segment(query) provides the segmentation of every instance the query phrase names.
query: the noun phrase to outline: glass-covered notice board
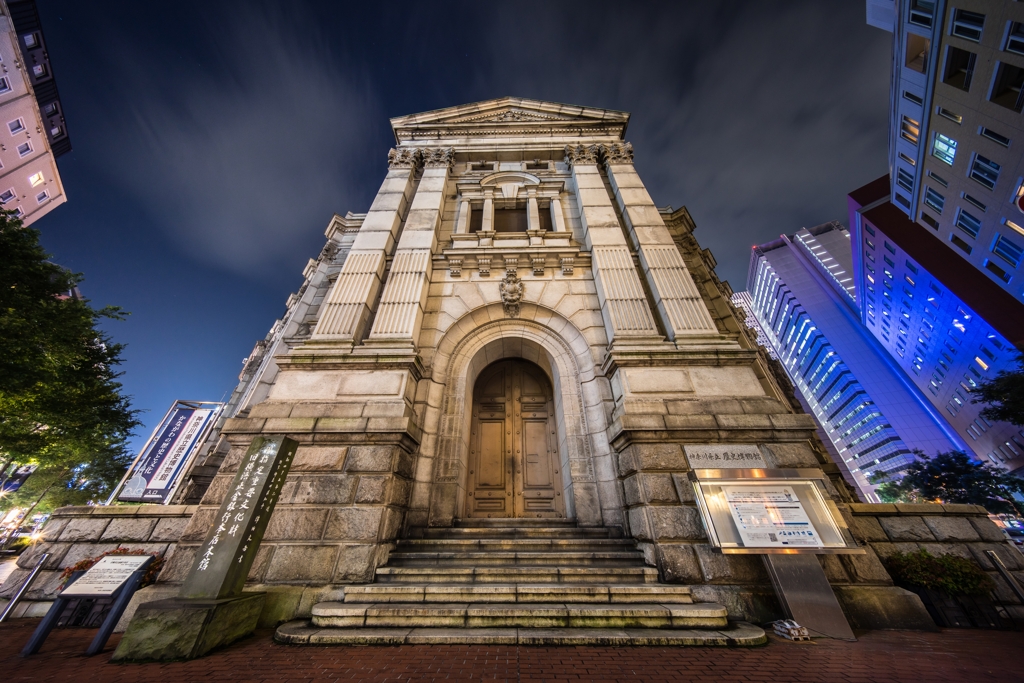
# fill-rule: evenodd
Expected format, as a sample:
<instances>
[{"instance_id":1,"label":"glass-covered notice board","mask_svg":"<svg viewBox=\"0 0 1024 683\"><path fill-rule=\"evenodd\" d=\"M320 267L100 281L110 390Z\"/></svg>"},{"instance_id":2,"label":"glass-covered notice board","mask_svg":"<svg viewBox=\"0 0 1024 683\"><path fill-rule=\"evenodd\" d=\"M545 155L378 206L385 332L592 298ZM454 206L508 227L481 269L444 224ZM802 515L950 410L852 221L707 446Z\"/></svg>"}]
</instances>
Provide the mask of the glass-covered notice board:
<instances>
[{"instance_id":1,"label":"glass-covered notice board","mask_svg":"<svg viewBox=\"0 0 1024 683\"><path fill-rule=\"evenodd\" d=\"M821 471L813 469L698 469L690 471L690 478L711 544L723 553L779 554L802 553L864 553L854 539L840 513L827 492Z\"/></svg>"}]
</instances>

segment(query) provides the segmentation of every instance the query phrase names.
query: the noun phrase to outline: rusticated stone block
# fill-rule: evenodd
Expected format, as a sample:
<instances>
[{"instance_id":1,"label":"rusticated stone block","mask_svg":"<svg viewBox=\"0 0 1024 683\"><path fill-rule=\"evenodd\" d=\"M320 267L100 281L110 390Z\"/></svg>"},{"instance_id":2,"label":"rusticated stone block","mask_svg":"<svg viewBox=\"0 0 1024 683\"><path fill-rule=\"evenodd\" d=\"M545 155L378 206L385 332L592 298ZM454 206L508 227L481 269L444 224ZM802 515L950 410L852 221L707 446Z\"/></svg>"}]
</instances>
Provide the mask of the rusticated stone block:
<instances>
[{"instance_id":1,"label":"rusticated stone block","mask_svg":"<svg viewBox=\"0 0 1024 683\"><path fill-rule=\"evenodd\" d=\"M400 477L392 477L391 480L390 490L386 502L393 505L406 506L409 504L413 484L410 480Z\"/></svg>"},{"instance_id":2,"label":"rusticated stone block","mask_svg":"<svg viewBox=\"0 0 1024 683\"><path fill-rule=\"evenodd\" d=\"M777 429L786 430L812 430L817 427L816 423L812 415L800 413L793 413L791 414L773 414L769 416L771 424Z\"/></svg>"},{"instance_id":3,"label":"rusticated stone block","mask_svg":"<svg viewBox=\"0 0 1024 683\"><path fill-rule=\"evenodd\" d=\"M367 426L368 418L325 418L316 418L316 432L364 432Z\"/></svg>"},{"instance_id":4,"label":"rusticated stone block","mask_svg":"<svg viewBox=\"0 0 1024 683\"><path fill-rule=\"evenodd\" d=\"M685 544L656 544L658 564L665 582L696 583L701 582L702 578L699 564L692 546Z\"/></svg>"},{"instance_id":5,"label":"rusticated stone block","mask_svg":"<svg viewBox=\"0 0 1024 683\"><path fill-rule=\"evenodd\" d=\"M23 569L30 569L34 567L43 553L49 553L49 556L43 566L43 569L50 570L55 570L59 568L63 559L72 544L62 543L41 543L21 553L17 560L17 566Z\"/></svg>"},{"instance_id":6,"label":"rusticated stone block","mask_svg":"<svg viewBox=\"0 0 1024 683\"><path fill-rule=\"evenodd\" d=\"M377 540L380 529L381 518L384 508L380 507L348 507L334 509L328 522L324 538L332 540L371 541Z\"/></svg>"},{"instance_id":7,"label":"rusticated stone block","mask_svg":"<svg viewBox=\"0 0 1024 683\"><path fill-rule=\"evenodd\" d=\"M379 445L381 446L353 446L349 447L345 466L345 470L349 472L391 472L394 460L395 446Z\"/></svg>"},{"instance_id":8,"label":"rusticated stone block","mask_svg":"<svg viewBox=\"0 0 1024 683\"><path fill-rule=\"evenodd\" d=\"M995 551L997 555L1002 561L1005 567L1009 570L1013 570L1024 569L1024 559L1019 551L1005 543L969 543L969 547L975 559L984 570L995 570L996 568L985 552L990 550Z\"/></svg>"},{"instance_id":9,"label":"rusticated stone block","mask_svg":"<svg viewBox=\"0 0 1024 683\"><path fill-rule=\"evenodd\" d=\"M678 473L680 474L672 474L672 478L676 489L679 500L684 503L695 503L695 493L693 484L686 474Z\"/></svg>"},{"instance_id":10,"label":"rusticated stone block","mask_svg":"<svg viewBox=\"0 0 1024 683\"><path fill-rule=\"evenodd\" d=\"M385 502L388 482L391 477L387 475L381 476L364 476L360 477L356 496L356 503L379 503L381 504Z\"/></svg>"},{"instance_id":11,"label":"rusticated stone block","mask_svg":"<svg viewBox=\"0 0 1024 683\"><path fill-rule=\"evenodd\" d=\"M945 511L941 505L925 503L923 504L915 504L895 503L897 510L901 515L928 515L945 514Z\"/></svg>"},{"instance_id":12,"label":"rusticated stone block","mask_svg":"<svg viewBox=\"0 0 1024 683\"><path fill-rule=\"evenodd\" d=\"M652 523L653 535L656 540L674 539L685 540L701 540L707 537L701 520L699 511L694 507L684 506L649 506L647 510Z\"/></svg>"},{"instance_id":13,"label":"rusticated stone block","mask_svg":"<svg viewBox=\"0 0 1024 683\"><path fill-rule=\"evenodd\" d=\"M264 537L267 540L285 540L296 541L317 540L321 539L328 514L328 510L315 508L292 508L287 507L276 509L272 515Z\"/></svg>"},{"instance_id":14,"label":"rusticated stone block","mask_svg":"<svg viewBox=\"0 0 1024 683\"><path fill-rule=\"evenodd\" d=\"M217 508L202 508L193 515L181 536L180 540L185 541L203 541L211 528L217 512Z\"/></svg>"},{"instance_id":15,"label":"rusticated stone block","mask_svg":"<svg viewBox=\"0 0 1024 683\"><path fill-rule=\"evenodd\" d=\"M119 543L99 543L85 542L72 544L68 549L58 568L63 569L72 566L83 560L97 557L105 552L119 548Z\"/></svg>"},{"instance_id":16,"label":"rusticated stone block","mask_svg":"<svg viewBox=\"0 0 1024 683\"><path fill-rule=\"evenodd\" d=\"M291 468L292 472L327 470L340 470L344 461L348 448L343 446L321 446L303 445L298 449Z\"/></svg>"},{"instance_id":17,"label":"rusticated stone block","mask_svg":"<svg viewBox=\"0 0 1024 683\"><path fill-rule=\"evenodd\" d=\"M714 552L708 544L695 544L693 547L696 553L705 581L714 584L747 583L768 583L769 580L761 558L757 556L741 555L726 555Z\"/></svg>"},{"instance_id":18,"label":"rusticated stone block","mask_svg":"<svg viewBox=\"0 0 1024 683\"><path fill-rule=\"evenodd\" d=\"M64 529L70 521L68 518L60 518L53 515L46 523L42 531L41 540L51 542L57 540Z\"/></svg>"},{"instance_id":19,"label":"rusticated stone block","mask_svg":"<svg viewBox=\"0 0 1024 683\"><path fill-rule=\"evenodd\" d=\"M266 572L265 582L294 582L326 583L331 577L338 552L338 548L331 546L297 545L281 545L276 547Z\"/></svg>"},{"instance_id":20,"label":"rusticated stone block","mask_svg":"<svg viewBox=\"0 0 1024 683\"><path fill-rule=\"evenodd\" d=\"M775 467L784 468L815 467L819 464L816 455L807 442L795 442L791 443L775 443L765 444L775 462Z\"/></svg>"},{"instance_id":21,"label":"rusticated stone block","mask_svg":"<svg viewBox=\"0 0 1024 683\"><path fill-rule=\"evenodd\" d=\"M116 541L120 542L147 541L157 522L156 518L115 518L110 521L100 539L102 541Z\"/></svg>"},{"instance_id":22,"label":"rusticated stone block","mask_svg":"<svg viewBox=\"0 0 1024 683\"><path fill-rule=\"evenodd\" d=\"M404 514L402 510L394 508L383 508L383 521L379 540L384 541L389 541L395 539L401 526Z\"/></svg>"},{"instance_id":23,"label":"rusticated stone block","mask_svg":"<svg viewBox=\"0 0 1024 683\"><path fill-rule=\"evenodd\" d=\"M892 584L892 579L873 550L869 546L864 554L841 555L842 563L851 579L857 583Z\"/></svg>"},{"instance_id":24,"label":"rusticated stone block","mask_svg":"<svg viewBox=\"0 0 1024 683\"><path fill-rule=\"evenodd\" d=\"M294 504L349 504L354 500L357 481L356 477L345 475L324 475L303 476L296 480L288 502ZM282 500L285 500L284 491L282 491Z\"/></svg>"},{"instance_id":25,"label":"rusticated stone block","mask_svg":"<svg viewBox=\"0 0 1024 683\"><path fill-rule=\"evenodd\" d=\"M218 474L210 484L202 499L202 504L210 506L220 506L233 480L233 475L227 474Z\"/></svg>"},{"instance_id":26,"label":"rusticated stone block","mask_svg":"<svg viewBox=\"0 0 1024 683\"><path fill-rule=\"evenodd\" d=\"M968 545L964 543L957 543L923 543L919 544L920 548L928 552L934 556L938 556L947 554L962 557L973 561L974 557Z\"/></svg>"},{"instance_id":27,"label":"rusticated stone block","mask_svg":"<svg viewBox=\"0 0 1024 683\"><path fill-rule=\"evenodd\" d=\"M684 471L688 469L681 444L665 444L637 443L630 447L638 470L665 470Z\"/></svg>"},{"instance_id":28,"label":"rusticated stone block","mask_svg":"<svg viewBox=\"0 0 1024 683\"><path fill-rule=\"evenodd\" d=\"M878 518L880 524L890 539L894 541L935 541L934 536L921 517L906 516L908 517L882 517Z\"/></svg>"},{"instance_id":29,"label":"rusticated stone block","mask_svg":"<svg viewBox=\"0 0 1024 683\"><path fill-rule=\"evenodd\" d=\"M975 516L980 515L987 516L987 512L982 506L967 504L943 504L942 506L945 512L948 514Z\"/></svg>"},{"instance_id":30,"label":"rusticated stone block","mask_svg":"<svg viewBox=\"0 0 1024 683\"><path fill-rule=\"evenodd\" d=\"M669 429L706 430L717 430L719 424L713 415L691 415L687 414L675 415L664 415L665 428Z\"/></svg>"},{"instance_id":31,"label":"rusticated stone block","mask_svg":"<svg viewBox=\"0 0 1024 683\"><path fill-rule=\"evenodd\" d=\"M651 540L652 536L650 526L647 517L646 507L641 506L632 508L627 511L627 516L629 524L631 536L636 539L645 540Z\"/></svg>"},{"instance_id":32,"label":"rusticated stone block","mask_svg":"<svg viewBox=\"0 0 1024 683\"><path fill-rule=\"evenodd\" d=\"M376 564L376 545L346 545L339 548L338 559L333 578L333 582L369 582L373 580Z\"/></svg>"},{"instance_id":33,"label":"rusticated stone block","mask_svg":"<svg viewBox=\"0 0 1024 683\"><path fill-rule=\"evenodd\" d=\"M678 502L678 498L671 474L663 473L646 473L640 475L644 489L646 502L651 503L674 503Z\"/></svg>"},{"instance_id":34,"label":"rusticated stone block","mask_svg":"<svg viewBox=\"0 0 1024 683\"><path fill-rule=\"evenodd\" d=\"M1003 531L998 528L991 520L986 517L972 517L968 520L978 533L981 540L991 542L1002 542L1006 540Z\"/></svg>"},{"instance_id":35,"label":"rusticated stone block","mask_svg":"<svg viewBox=\"0 0 1024 683\"><path fill-rule=\"evenodd\" d=\"M850 528L852 533L860 542L873 542L880 541L884 542L889 540L887 535L876 517L851 515L850 520Z\"/></svg>"},{"instance_id":36,"label":"rusticated stone block","mask_svg":"<svg viewBox=\"0 0 1024 683\"><path fill-rule=\"evenodd\" d=\"M285 418L291 415L293 407L291 403L266 401L251 407L248 416L252 418Z\"/></svg>"},{"instance_id":37,"label":"rusticated stone block","mask_svg":"<svg viewBox=\"0 0 1024 683\"><path fill-rule=\"evenodd\" d=\"M403 450L399 450L398 455L398 461L394 471L397 474L406 478L411 479L415 476L416 456Z\"/></svg>"},{"instance_id":38,"label":"rusticated stone block","mask_svg":"<svg viewBox=\"0 0 1024 683\"><path fill-rule=\"evenodd\" d=\"M314 425L316 422L316 418L298 418L291 417L287 418L267 418L264 432L272 433L293 434L313 431Z\"/></svg>"},{"instance_id":39,"label":"rusticated stone block","mask_svg":"<svg viewBox=\"0 0 1024 683\"><path fill-rule=\"evenodd\" d=\"M626 505L636 505L643 502L639 481L641 475L633 475L623 480L623 487Z\"/></svg>"},{"instance_id":40,"label":"rusticated stone block","mask_svg":"<svg viewBox=\"0 0 1024 683\"><path fill-rule=\"evenodd\" d=\"M94 541L99 539L109 523L109 518L99 518L83 517L71 519L60 534L59 540L63 542Z\"/></svg>"},{"instance_id":41,"label":"rusticated stone block","mask_svg":"<svg viewBox=\"0 0 1024 683\"><path fill-rule=\"evenodd\" d=\"M247 577L247 582L253 582L258 583L263 581L273 553L277 546L270 544L260 546L255 557Z\"/></svg>"},{"instance_id":42,"label":"rusticated stone block","mask_svg":"<svg viewBox=\"0 0 1024 683\"><path fill-rule=\"evenodd\" d=\"M839 556L833 555L817 555L818 559L822 567L827 579L831 583L849 583L851 579L847 573Z\"/></svg>"},{"instance_id":43,"label":"rusticated stone block","mask_svg":"<svg viewBox=\"0 0 1024 683\"><path fill-rule=\"evenodd\" d=\"M168 560L161 572L158 578L158 582L163 583L179 583L184 581L191 569L199 546L187 546L177 545L173 554Z\"/></svg>"},{"instance_id":44,"label":"rusticated stone block","mask_svg":"<svg viewBox=\"0 0 1024 683\"><path fill-rule=\"evenodd\" d=\"M188 517L181 517L177 518L164 518L158 520L150 536L150 540L156 542L176 542L181 536L189 521Z\"/></svg>"},{"instance_id":45,"label":"rusticated stone block","mask_svg":"<svg viewBox=\"0 0 1024 683\"><path fill-rule=\"evenodd\" d=\"M974 541L981 540L977 531L967 518L945 515L941 516L927 516L922 519L938 541Z\"/></svg>"},{"instance_id":46,"label":"rusticated stone block","mask_svg":"<svg viewBox=\"0 0 1024 683\"><path fill-rule=\"evenodd\" d=\"M715 418L719 426L723 429L771 429L773 425L769 416L761 415L751 415L742 414L738 415L716 415Z\"/></svg>"},{"instance_id":47,"label":"rusticated stone block","mask_svg":"<svg viewBox=\"0 0 1024 683\"><path fill-rule=\"evenodd\" d=\"M618 453L613 454L615 459L618 472L620 476L627 476L636 470L636 461L631 446Z\"/></svg>"}]
</instances>

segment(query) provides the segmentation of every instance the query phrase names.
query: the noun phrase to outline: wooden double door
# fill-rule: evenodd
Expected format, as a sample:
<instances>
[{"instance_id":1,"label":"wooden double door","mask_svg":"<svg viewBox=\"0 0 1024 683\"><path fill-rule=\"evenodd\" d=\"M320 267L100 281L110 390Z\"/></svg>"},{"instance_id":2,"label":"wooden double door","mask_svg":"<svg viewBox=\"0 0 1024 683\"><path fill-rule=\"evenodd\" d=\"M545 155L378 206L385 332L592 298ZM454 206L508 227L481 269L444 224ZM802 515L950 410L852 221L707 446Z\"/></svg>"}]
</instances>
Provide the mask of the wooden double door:
<instances>
[{"instance_id":1,"label":"wooden double door","mask_svg":"<svg viewBox=\"0 0 1024 683\"><path fill-rule=\"evenodd\" d=\"M474 388L472 409L466 514L470 518L505 517L561 518L566 514L557 444L553 396L550 383L541 369L532 363L520 360L503 360L488 366L480 375Z\"/></svg>"}]
</instances>

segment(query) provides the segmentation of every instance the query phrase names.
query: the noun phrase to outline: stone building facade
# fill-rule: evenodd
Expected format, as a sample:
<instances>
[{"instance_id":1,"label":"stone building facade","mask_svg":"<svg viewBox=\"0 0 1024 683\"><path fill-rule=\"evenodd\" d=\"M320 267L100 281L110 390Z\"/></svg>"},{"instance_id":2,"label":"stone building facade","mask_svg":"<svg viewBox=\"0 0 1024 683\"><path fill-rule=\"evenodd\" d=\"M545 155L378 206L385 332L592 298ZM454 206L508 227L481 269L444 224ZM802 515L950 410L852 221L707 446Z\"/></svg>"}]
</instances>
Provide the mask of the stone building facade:
<instances>
[{"instance_id":1,"label":"stone building facade","mask_svg":"<svg viewBox=\"0 0 1024 683\"><path fill-rule=\"evenodd\" d=\"M624 141L627 113L508 98L392 119L398 145L389 153L387 174L368 212L332 221L325 250L305 270L306 279L268 352L259 353L260 371L246 380L248 396L221 428L221 463L162 580L181 580L247 445L256 434L286 434L302 443L250 580L261 585L325 586L371 580L398 540L471 516L565 516L581 526L616 527L638 541L648 562L671 580L688 581L761 572L759 559L714 556L706 542L686 472L685 443L756 443L772 467L821 467L834 479L836 500L850 500L837 471L814 436L815 422L798 409L729 303L730 289L714 275L714 258L694 240L688 211L656 208L633 165L633 146ZM480 376L504 361L510 385L521 367L538 380L534 399L509 392L505 449L511 460L492 472L477 471L503 459L480 451L476 430L500 433L491 404L473 398ZM535 453L524 456L511 446L520 429L533 434ZM531 483L541 480L547 500L531 499Z\"/></svg>"}]
</instances>

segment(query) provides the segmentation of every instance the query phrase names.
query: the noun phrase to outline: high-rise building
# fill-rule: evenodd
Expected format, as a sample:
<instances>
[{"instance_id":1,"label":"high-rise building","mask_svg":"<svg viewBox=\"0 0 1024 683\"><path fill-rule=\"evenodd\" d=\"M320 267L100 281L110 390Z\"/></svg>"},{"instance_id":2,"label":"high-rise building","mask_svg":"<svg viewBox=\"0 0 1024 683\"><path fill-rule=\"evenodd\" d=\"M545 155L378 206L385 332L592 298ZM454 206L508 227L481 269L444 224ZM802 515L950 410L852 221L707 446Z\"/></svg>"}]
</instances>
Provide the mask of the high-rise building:
<instances>
[{"instance_id":1,"label":"high-rise building","mask_svg":"<svg viewBox=\"0 0 1024 683\"><path fill-rule=\"evenodd\" d=\"M965 447L941 417L860 323L849 233L837 222L809 228L753 248L747 282L748 291L734 296L734 302L748 311L748 324L754 324L785 368L793 384L833 446L846 475L867 500L875 500L871 476L898 473L914 460L913 448L929 454Z\"/></svg>"},{"instance_id":2,"label":"high-rise building","mask_svg":"<svg viewBox=\"0 0 1024 683\"><path fill-rule=\"evenodd\" d=\"M1016 305L1002 315L1024 316L1024 272L1024 157L1019 150L1024 141L1024 4L1007 0L897 0L868 0L868 23L894 32L890 101L889 164L891 178L890 199L894 207L919 226L912 239L929 240L957 255L956 268L973 267L1011 296Z\"/></svg>"},{"instance_id":3,"label":"high-rise building","mask_svg":"<svg viewBox=\"0 0 1024 683\"><path fill-rule=\"evenodd\" d=\"M61 105L34 0L0 0L0 207L17 212L25 224L31 224L64 202L66 198L56 162L57 157L70 151L71 147Z\"/></svg>"},{"instance_id":4,"label":"high-rise building","mask_svg":"<svg viewBox=\"0 0 1024 683\"><path fill-rule=\"evenodd\" d=\"M1016 366L1016 346L1024 345L1024 315L1019 314L1013 296L983 272L967 266L958 255L922 233L923 229L889 200L889 180L885 176L857 190L849 196L852 251L852 267L861 322L903 372L965 442L967 452L984 461L1015 471L1024 468L1024 431L1008 423L990 422L980 415L984 405L972 403L972 395L979 383Z\"/></svg>"}]
</instances>

